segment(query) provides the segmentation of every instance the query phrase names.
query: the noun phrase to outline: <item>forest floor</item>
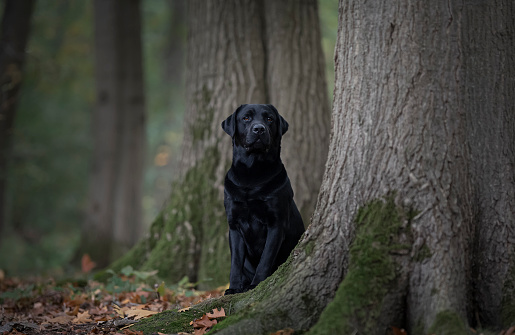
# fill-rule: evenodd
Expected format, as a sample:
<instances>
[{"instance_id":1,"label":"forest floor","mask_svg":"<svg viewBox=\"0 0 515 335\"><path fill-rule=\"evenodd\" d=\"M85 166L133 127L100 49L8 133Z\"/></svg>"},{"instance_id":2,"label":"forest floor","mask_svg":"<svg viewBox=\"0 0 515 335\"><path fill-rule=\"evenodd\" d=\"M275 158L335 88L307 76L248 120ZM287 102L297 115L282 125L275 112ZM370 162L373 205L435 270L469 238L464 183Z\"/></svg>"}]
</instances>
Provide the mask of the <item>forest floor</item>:
<instances>
[{"instance_id":1,"label":"forest floor","mask_svg":"<svg viewBox=\"0 0 515 335\"><path fill-rule=\"evenodd\" d=\"M0 335L22 335L51 334L74 335L145 335L142 331L130 329L142 319L167 310L187 311L189 307L205 300L222 296L226 286L210 291L200 291L195 289L195 284L189 283L187 278L174 285L167 285L163 282L156 281L156 272L140 272L126 266L119 274L111 273L112 277L103 283L89 279L72 279L57 281L52 278L24 279L5 277L0 269ZM191 320L190 327L186 332L177 333L179 335L202 335L209 331L212 326L225 318L224 308L203 315ZM499 333L485 332L471 329L471 334L515 335L515 326ZM390 326L385 334L392 335L408 335L405 330ZM270 335L290 335L295 332L291 329L284 329ZM169 334L157 331L151 335L167 335Z\"/></svg>"},{"instance_id":2,"label":"forest floor","mask_svg":"<svg viewBox=\"0 0 515 335\"><path fill-rule=\"evenodd\" d=\"M23 279L4 277L0 270L0 334L26 335L39 334L91 334L144 335L141 331L131 330L131 326L144 318L169 309L186 309L190 306L207 299L221 296L226 288L222 287L211 291L199 291L194 289L194 284L189 283L187 277L175 285L168 286L163 283L149 284L155 276L155 272L138 272L127 266L120 274L112 273L112 277L105 283L82 279L73 279L58 281L51 278L39 279ZM204 334L210 327L197 326L192 319L191 332L181 334Z\"/></svg>"}]
</instances>

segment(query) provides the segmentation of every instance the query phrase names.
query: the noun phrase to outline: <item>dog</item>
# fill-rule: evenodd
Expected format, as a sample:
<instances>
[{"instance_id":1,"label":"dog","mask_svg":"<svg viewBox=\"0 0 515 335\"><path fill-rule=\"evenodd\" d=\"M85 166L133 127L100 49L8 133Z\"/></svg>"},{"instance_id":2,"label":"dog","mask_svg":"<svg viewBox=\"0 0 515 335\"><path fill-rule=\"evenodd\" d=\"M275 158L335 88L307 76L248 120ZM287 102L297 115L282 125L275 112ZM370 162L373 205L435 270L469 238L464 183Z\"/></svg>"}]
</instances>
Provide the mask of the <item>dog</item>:
<instances>
[{"instance_id":1,"label":"dog","mask_svg":"<svg viewBox=\"0 0 515 335\"><path fill-rule=\"evenodd\" d=\"M304 232L304 226L301 216L293 199L294 194L284 166L280 157L281 139L288 129L288 123L278 112L275 107L269 104L246 104L241 106L222 123L222 128L232 138L233 150L233 160L224 182L224 203L229 226L229 240L231 256L230 283L229 289L225 290L225 295L245 292L255 287L274 272L286 260Z\"/></svg>"}]
</instances>

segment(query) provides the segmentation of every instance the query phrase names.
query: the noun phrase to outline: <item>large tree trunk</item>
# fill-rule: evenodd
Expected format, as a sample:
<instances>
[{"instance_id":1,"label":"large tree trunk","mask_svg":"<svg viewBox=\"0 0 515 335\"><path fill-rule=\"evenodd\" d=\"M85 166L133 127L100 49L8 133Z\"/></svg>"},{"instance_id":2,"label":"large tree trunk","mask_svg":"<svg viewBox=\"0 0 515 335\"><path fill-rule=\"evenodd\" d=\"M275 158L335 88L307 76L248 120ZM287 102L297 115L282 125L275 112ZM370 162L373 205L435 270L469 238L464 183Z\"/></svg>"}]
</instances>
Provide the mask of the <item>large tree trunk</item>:
<instances>
[{"instance_id":1,"label":"large tree trunk","mask_svg":"<svg viewBox=\"0 0 515 335\"><path fill-rule=\"evenodd\" d=\"M242 103L273 103L292 126L284 138L283 152L294 190L299 189L295 197L307 221L318 191L328 139L329 109L324 74L316 0L300 2L292 1L279 6L273 1L189 1L188 3L187 103L181 164L183 179L174 185L170 200L151 228L150 236L144 240L125 257L112 265L115 269L130 264L149 270L158 269L161 276L173 281L187 274L192 281L213 279L201 287L222 285L228 282L230 262L227 233L228 229L223 204L223 178L230 166L231 152L231 139L221 130L221 122ZM295 18L297 25L277 25L284 17ZM303 122L312 123L312 127L302 127ZM286 61L291 57L291 64Z\"/></svg>"},{"instance_id":2,"label":"large tree trunk","mask_svg":"<svg viewBox=\"0 0 515 335\"><path fill-rule=\"evenodd\" d=\"M254 290L245 294L230 296L198 306L200 310L223 306L233 314L216 327L223 334L266 334L286 327L318 334L383 334L389 326L406 328L409 334L468 334L468 325L497 329L512 325L515 320L515 242L514 226L515 156L515 43L515 3L511 1L409 1L405 0L368 2L350 0L340 2L339 30L336 54L336 80L333 111L332 137L326 171L312 223L287 263Z\"/></svg>"},{"instance_id":3,"label":"large tree trunk","mask_svg":"<svg viewBox=\"0 0 515 335\"><path fill-rule=\"evenodd\" d=\"M141 209L144 136L145 121L142 60L140 6L139 1L98 0L94 2L95 29L97 105L93 115L93 123L94 148L90 195L90 205L82 236L83 242L82 252L88 252L100 266L107 266L112 259L120 256L137 241L140 233L142 216Z\"/></svg>"},{"instance_id":4,"label":"large tree trunk","mask_svg":"<svg viewBox=\"0 0 515 335\"><path fill-rule=\"evenodd\" d=\"M6 212L6 198L7 170L8 162L11 150L11 141L14 123L14 119L18 98L23 76L23 70L25 58L25 51L30 29L30 20L34 6L34 0L6 0L5 4L2 21L0 41L0 73L1 77L0 108L0 235L1 237L7 217Z\"/></svg>"}]
</instances>

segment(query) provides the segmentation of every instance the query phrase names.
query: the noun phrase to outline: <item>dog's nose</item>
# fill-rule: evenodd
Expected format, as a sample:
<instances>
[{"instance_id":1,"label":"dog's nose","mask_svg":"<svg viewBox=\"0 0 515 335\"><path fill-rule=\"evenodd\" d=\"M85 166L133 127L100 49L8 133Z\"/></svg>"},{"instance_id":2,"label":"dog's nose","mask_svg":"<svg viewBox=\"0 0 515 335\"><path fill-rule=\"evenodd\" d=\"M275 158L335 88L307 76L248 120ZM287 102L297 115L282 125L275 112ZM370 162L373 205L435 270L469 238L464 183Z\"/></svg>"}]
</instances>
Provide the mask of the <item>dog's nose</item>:
<instances>
[{"instance_id":1,"label":"dog's nose","mask_svg":"<svg viewBox=\"0 0 515 335\"><path fill-rule=\"evenodd\" d=\"M265 131L265 126L261 124L257 124L252 127L253 134L254 133L260 135L264 133Z\"/></svg>"}]
</instances>

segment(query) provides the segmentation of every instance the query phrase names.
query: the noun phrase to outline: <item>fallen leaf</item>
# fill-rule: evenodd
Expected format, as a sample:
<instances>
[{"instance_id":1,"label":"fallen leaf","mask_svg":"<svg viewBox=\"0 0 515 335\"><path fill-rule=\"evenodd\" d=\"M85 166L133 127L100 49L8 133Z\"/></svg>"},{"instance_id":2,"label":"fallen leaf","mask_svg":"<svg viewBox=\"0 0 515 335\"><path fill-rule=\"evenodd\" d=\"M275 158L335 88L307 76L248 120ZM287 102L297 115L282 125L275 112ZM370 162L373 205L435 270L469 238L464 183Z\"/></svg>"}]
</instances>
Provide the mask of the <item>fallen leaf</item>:
<instances>
[{"instance_id":1,"label":"fallen leaf","mask_svg":"<svg viewBox=\"0 0 515 335\"><path fill-rule=\"evenodd\" d=\"M114 303L113 308L118 315L122 318L123 318L127 315L126 314L125 312L129 309L126 307L121 307L115 304Z\"/></svg>"},{"instance_id":2,"label":"fallen leaf","mask_svg":"<svg viewBox=\"0 0 515 335\"><path fill-rule=\"evenodd\" d=\"M134 319L137 320L148 317L152 315L157 314L158 312L140 309L130 309L132 310L127 310L125 313L127 317L133 317L134 315Z\"/></svg>"},{"instance_id":3,"label":"fallen leaf","mask_svg":"<svg viewBox=\"0 0 515 335\"><path fill-rule=\"evenodd\" d=\"M205 314L199 319L197 319L189 323L195 328L209 328L217 324L217 320L215 319L209 319L209 317Z\"/></svg>"},{"instance_id":4,"label":"fallen leaf","mask_svg":"<svg viewBox=\"0 0 515 335\"><path fill-rule=\"evenodd\" d=\"M74 318L73 316L65 315L58 315L60 316L52 317L48 317L46 318L47 322L52 323L66 324L72 321Z\"/></svg>"},{"instance_id":5,"label":"fallen leaf","mask_svg":"<svg viewBox=\"0 0 515 335\"><path fill-rule=\"evenodd\" d=\"M67 315L72 316L77 316L79 313L79 307L77 304L73 310L66 312Z\"/></svg>"},{"instance_id":6,"label":"fallen leaf","mask_svg":"<svg viewBox=\"0 0 515 335\"><path fill-rule=\"evenodd\" d=\"M92 260L89 255L90 254L85 254L82 256L81 263L81 268L83 273L89 273L92 269L96 267L96 263L92 261Z\"/></svg>"},{"instance_id":7,"label":"fallen leaf","mask_svg":"<svg viewBox=\"0 0 515 335\"><path fill-rule=\"evenodd\" d=\"M215 309L212 310L212 313L208 313L206 314L209 319L214 319L227 316L226 315L224 309L225 308L221 308L221 310Z\"/></svg>"},{"instance_id":8,"label":"fallen leaf","mask_svg":"<svg viewBox=\"0 0 515 335\"><path fill-rule=\"evenodd\" d=\"M79 312L76 318L72 320L72 323L79 324L93 322L92 318L91 320L91 314L90 316L89 311L84 311L86 312L82 313Z\"/></svg>"}]
</instances>

